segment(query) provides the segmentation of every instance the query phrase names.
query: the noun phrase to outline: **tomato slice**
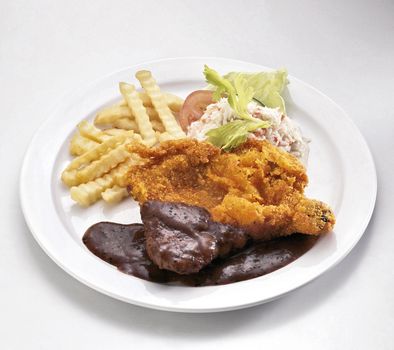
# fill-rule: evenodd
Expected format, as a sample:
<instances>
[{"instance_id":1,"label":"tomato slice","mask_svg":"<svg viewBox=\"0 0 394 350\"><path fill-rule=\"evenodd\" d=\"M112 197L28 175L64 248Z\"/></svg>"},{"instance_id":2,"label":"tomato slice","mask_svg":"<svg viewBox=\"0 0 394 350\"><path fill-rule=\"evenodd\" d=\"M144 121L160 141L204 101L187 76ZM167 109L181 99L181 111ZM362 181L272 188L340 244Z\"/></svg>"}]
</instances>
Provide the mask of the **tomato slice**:
<instances>
[{"instance_id":1,"label":"tomato slice","mask_svg":"<svg viewBox=\"0 0 394 350\"><path fill-rule=\"evenodd\" d=\"M188 95L188 96L185 100L178 117L178 121L183 130L187 131L188 126L193 122L199 119L204 113L208 105L214 102L212 98L212 91L206 90L197 90Z\"/></svg>"}]
</instances>

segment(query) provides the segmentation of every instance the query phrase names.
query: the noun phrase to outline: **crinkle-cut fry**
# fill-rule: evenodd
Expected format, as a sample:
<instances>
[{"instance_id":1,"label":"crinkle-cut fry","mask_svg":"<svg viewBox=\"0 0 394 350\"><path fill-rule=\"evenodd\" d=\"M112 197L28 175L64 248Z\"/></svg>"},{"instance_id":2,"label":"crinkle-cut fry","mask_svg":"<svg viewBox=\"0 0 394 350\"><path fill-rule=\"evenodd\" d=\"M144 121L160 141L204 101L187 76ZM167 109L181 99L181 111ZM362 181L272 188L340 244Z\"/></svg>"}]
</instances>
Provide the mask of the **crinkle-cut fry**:
<instances>
[{"instance_id":1,"label":"crinkle-cut fry","mask_svg":"<svg viewBox=\"0 0 394 350\"><path fill-rule=\"evenodd\" d=\"M140 134L136 133L135 132L129 141L137 142L142 143L143 141L143 140Z\"/></svg>"},{"instance_id":2,"label":"crinkle-cut fry","mask_svg":"<svg viewBox=\"0 0 394 350\"><path fill-rule=\"evenodd\" d=\"M83 136L78 132L76 132L73 136L70 142L69 149L71 155L78 156L83 154L90 150L98 145L99 145L99 143L87 138Z\"/></svg>"},{"instance_id":3,"label":"crinkle-cut fry","mask_svg":"<svg viewBox=\"0 0 394 350\"><path fill-rule=\"evenodd\" d=\"M110 128L112 129L107 129L103 130L104 133L113 137L113 136L124 135L128 135L133 130L129 130L117 128ZM133 141L142 142L142 139L140 135L134 132L131 137L132 142Z\"/></svg>"},{"instance_id":4,"label":"crinkle-cut fry","mask_svg":"<svg viewBox=\"0 0 394 350\"><path fill-rule=\"evenodd\" d=\"M125 131L134 130L136 133L138 129L134 121L126 120L126 118L123 118L113 123L112 127L113 126L119 130ZM153 129L154 129L156 136L157 136L157 132L155 131L159 131L159 133L164 131L164 126L160 123L162 122L155 121L151 121ZM148 141L148 142L144 141L138 133L134 134L140 136L140 139L136 140L143 143L148 147L152 146L152 143ZM111 129L109 130L113 130L115 129ZM157 141L157 137L156 138Z\"/></svg>"},{"instance_id":5,"label":"crinkle-cut fry","mask_svg":"<svg viewBox=\"0 0 394 350\"><path fill-rule=\"evenodd\" d=\"M160 133L161 133L165 132L165 130L164 126L161 121L155 120L151 120L152 126L154 130Z\"/></svg>"},{"instance_id":6,"label":"crinkle-cut fry","mask_svg":"<svg viewBox=\"0 0 394 350\"><path fill-rule=\"evenodd\" d=\"M81 170L77 171L76 176L76 180L78 184L85 183L89 181L93 180L99 177L108 172L126 159L130 155L126 148L124 143L123 144L110 151L99 159L94 161L87 166Z\"/></svg>"},{"instance_id":7,"label":"crinkle-cut fry","mask_svg":"<svg viewBox=\"0 0 394 350\"><path fill-rule=\"evenodd\" d=\"M115 204L119 202L124 198L128 196L128 192L126 188L115 185L115 186L112 187L107 189L103 192L101 194L102 199L107 203L111 204Z\"/></svg>"},{"instance_id":8,"label":"crinkle-cut fry","mask_svg":"<svg viewBox=\"0 0 394 350\"><path fill-rule=\"evenodd\" d=\"M111 137L111 136L107 135L104 133L99 129L92 124L85 120L78 124L78 129L81 135L92 140L100 143L103 142Z\"/></svg>"},{"instance_id":9,"label":"crinkle-cut fry","mask_svg":"<svg viewBox=\"0 0 394 350\"><path fill-rule=\"evenodd\" d=\"M91 150L82 155L78 157L73 159L70 164L66 167L65 171L68 171L76 169L77 170L89 164L93 161L98 159L106 153L113 149L117 146L125 142L126 139L132 139L134 135L134 131L128 131L124 133L116 136L113 136L101 143Z\"/></svg>"},{"instance_id":10,"label":"crinkle-cut fry","mask_svg":"<svg viewBox=\"0 0 394 350\"><path fill-rule=\"evenodd\" d=\"M152 120L160 121L159 115L158 114L155 108L150 106L146 106L148 107L145 107L148 114L151 120L154 121Z\"/></svg>"},{"instance_id":11,"label":"crinkle-cut fry","mask_svg":"<svg viewBox=\"0 0 394 350\"><path fill-rule=\"evenodd\" d=\"M104 133L111 136L115 136L122 135L129 132L129 130L122 129L120 128L109 128L111 129L107 129L103 130Z\"/></svg>"},{"instance_id":12,"label":"crinkle-cut fry","mask_svg":"<svg viewBox=\"0 0 394 350\"><path fill-rule=\"evenodd\" d=\"M95 125L102 124L110 124L114 122L116 120L122 118L131 118L133 117L131 112L128 106L118 106L114 105L116 106L111 106L99 111L95 118L94 123Z\"/></svg>"},{"instance_id":13,"label":"crinkle-cut fry","mask_svg":"<svg viewBox=\"0 0 394 350\"><path fill-rule=\"evenodd\" d=\"M175 112L179 112L183 106L184 100L178 96L175 95L170 93L164 92L162 92L163 97L164 96L166 103L171 110Z\"/></svg>"},{"instance_id":14,"label":"crinkle-cut fry","mask_svg":"<svg viewBox=\"0 0 394 350\"><path fill-rule=\"evenodd\" d=\"M129 170L131 165L137 165L141 163L141 159L138 155L131 153L129 157L126 161L116 168L116 171L114 175L115 184L119 186L120 187L126 187L127 185L127 174Z\"/></svg>"},{"instance_id":15,"label":"crinkle-cut fry","mask_svg":"<svg viewBox=\"0 0 394 350\"><path fill-rule=\"evenodd\" d=\"M116 121L120 119L127 118L134 120L136 120L130 109L127 105L123 106L115 105L106 108L98 112L95 118L94 123L96 125L103 125L112 124ZM151 120L160 120L158 115L156 111L153 107L145 107L147 113Z\"/></svg>"},{"instance_id":16,"label":"crinkle-cut fry","mask_svg":"<svg viewBox=\"0 0 394 350\"><path fill-rule=\"evenodd\" d=\"M61 175L61 179L63 183L69 187L78 185L79 184L76 177L77 171L78 170L72 170L70 171L63 171Z\"/></svg>"},{"instance_id":17,"label":"crinkle-cut fry","mask_svg":"<svg viewBox=\"0 0 394 350\"><path fill-rule=\"evenodd\" d=\"M167 92L162 92L168 106L171 110L175 112L179 112L184 102L184 100L178 96L175 95ZM143 92L139 92L139 96L143 103L145 107L151 107L152 103L150 97L146 94L148 93L141 91ZM122 106L127 106L127 102L124 100L122 100L117 103L117 105Z\"/></svg>"},{"instance_id":18,"label":"crinkle-cut fry","mask_svg":"<svg viewBox=\"0 0 394 350\"><path fill-rule=\"evenodd\" d=\"M81 184L77 186L73 186L70 190L72 199L82 206L88 206L92 204L101 199L101 193L114 185L118 185L123 184L124 188L126 185L126 175L129 170L130 166L140 163L140 157L135 154L131 154L129 158L127 158L125 162L121 163L107 174L90 182Z\"/></svg>"},{"instance_id":19,"label":"crinkle-cut fry","mask_svg":"<svg viewBox=\"0 0 394 350\"><path fill-rule=\"evenodd\" d=\"M122 95L122 99L121 97L117 102L112 105L113 106L127 106L127 103L124 99Z\"/></svg>"},{"instance_id":20,"label":"crinkle-cut fry","mask_svg":"<svg viewBox=\"0 0 394 350\"><path fill-rule=\"evenodd\" d=\"M101 176L117 164L116 159L120 157L120 151L114 151L122 145L125 145L131 141L142 143L141 135L135 134L131 131L124 131L123 135L121 135L111 137L111 141L105 141L104 146L98 145L95 150L90 151L89 154L85 154L73 160L71 164L62 172L61 179L68 187L75 186ZM113 160L107 159L113 153L115 157ZM118 160L118 164L125 159ZM86 165L84 169L79 169L84 165ZM90 174L92 172L98 172L98 174ZM129 153L127 149L123 152ZM124 143L120 143L122 139ZM85 180L84 176L87 177ZM89 176L85 174L89 174Z\"/></svg>"},{"instance_id":21,"label":"crinkle-cut fry","mask_svg":"<svg viewBox=\"0 0 394 350\"><path fill-rule=\"evenodd\" d=\"M101 193L112 186L113 186L114 182L114 177L109 173L100 178L94 180L87 183L80 184L79 186L73 186L70 190L71 198L80 205L85 207L89 206L97 201L101 198Z\"/></svg>"},{"instance_id":22,"label":"crinkle-cut fry","mask_svg":"<svg viewBox=\"0 0 394 350\"><path fill-rule=\"evenodd\" d=\"M140 82L141 86L144 88L157 112L167 132L174 136L176 139L185 137L186 136L179 124L177 122L175 117L168 106L165 99L160 90L160 89L155 80L152 76L150 71L143 70L136 73L136 77Z\"/></svg>"},{"instance_id":23,"label":"crinkle-cut fry","mask_svg":"<svg viewBox=\"0 0 394 350\"><path fill-rule=\"evenodd\" d=\"M159 142L170 141L168 140L173 140L175 139L174 136L167 132L164 132L162 133L158 136Z\"/></svg>"},{"instance_id":24,"label":"crinkle-cut fry","mask_svg":"<svg viewBox=\"0 0 394 350\"><path fill-rule=\"evenodd\" d=\"M156 136L151 123L149 117L143 104L134 86L130 84L124 83L120 83L119 86L120 90L126 101L131 111L134 116L139 129L139 131L145 143L151 146L157 142Z\"/></svg>"},{"instance_id":25,"label":"crinkle-cut fry","mask_svg":"<svg viewBox=\"0 0 394 350\"><path fill-rule=\"evenodd\" d=\"M128 130L133 130L137 132L139 131L138 125L137 125L136 121L129 118L122 118L114 121L111 125L117 128Z\"/></svg>"},{"instance_id":26,"label":"crinkle-cut fry","mask_svg":"<svg viewBox=\"0 0 394 350\"><path fill-rule=\"evenodd\" d=\"M120 163L124 161L130 155L129 151L125 147L128 142L128 141L118 146L102 156L102 157L94 161L80 170L75 169L63 171L61 178L64 183L69 187L74 186L80 185L82 183L86 183L102 176Z\"/></svg>"},{"instance_id":27,"label":"crinkle-cut fry","mask_svg":"<svg viewBox=\"0 0 394 350\"><path fill-rule=\"evenodd\" d=\"M126 175L132 165L139 164L140 160L139 156L135 154L131 154L124 162L119 164L116 168L112 169L109 173L105 175L87 183L80 184L79 186L73 186L70 190L71 194L71 198L80 205L84 207L91 205L101 199L101 193L111 187L116 185L120 187L126 187L127 183Z\"/></svg>"}]
</instances>

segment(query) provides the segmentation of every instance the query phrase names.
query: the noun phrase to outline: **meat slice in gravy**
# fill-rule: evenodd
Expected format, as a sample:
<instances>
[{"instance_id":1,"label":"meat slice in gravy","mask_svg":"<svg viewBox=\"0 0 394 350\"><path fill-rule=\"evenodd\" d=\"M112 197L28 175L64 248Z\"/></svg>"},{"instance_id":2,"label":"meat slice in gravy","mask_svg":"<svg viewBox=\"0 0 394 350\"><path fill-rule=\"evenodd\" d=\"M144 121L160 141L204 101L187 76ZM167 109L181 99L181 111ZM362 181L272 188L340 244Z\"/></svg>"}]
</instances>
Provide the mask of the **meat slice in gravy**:
<instances>
[{"instance_id":1,"label":"meat slice in gravy","mask_svg":"<svg viewBox=\"0 0 394 350\"><path fill-rule=\"evenodd\" d=\"M248 234L243 230L232 226L212 221L210 213L203 208L176 202L146 201L141 207L141 217L145 227L146 247L150 259L160 268L176 272L180 274L189 274L198 272L216 258L225 256L232 251L244 247L249 238Z\"/></svg>"}]
</instances>

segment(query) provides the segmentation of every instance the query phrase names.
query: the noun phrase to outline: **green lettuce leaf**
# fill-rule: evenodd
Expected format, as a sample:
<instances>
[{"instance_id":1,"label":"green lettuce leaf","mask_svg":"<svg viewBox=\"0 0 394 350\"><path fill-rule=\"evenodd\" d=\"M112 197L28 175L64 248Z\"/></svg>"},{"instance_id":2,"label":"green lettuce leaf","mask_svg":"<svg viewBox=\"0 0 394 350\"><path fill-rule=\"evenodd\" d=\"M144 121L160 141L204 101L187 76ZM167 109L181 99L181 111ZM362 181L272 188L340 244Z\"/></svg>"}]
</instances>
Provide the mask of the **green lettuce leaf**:
<instances>
[{"instance_id":1,"label":"green lettuce leaf","mask_svg":"<svg viewBox=\"0 0 394 350\"><path fill-rule=\"evenodd\" d=\"M281 95L286 85L288 84L287 73L286 69L281 69L271 72L248 73L232 72L224 76L225 81L230 81L233 86L235 86L237 80L241 78L246 81L245 86L248 88L253 88L254 92L253 99L268 107L274 108L279 107L282 112L285 113L285 103Z\"/></svg>"},{"instance_id":2,"label":"green lettuce leaf","mask_svg":"<svg viewBox=\"0 0 394 350\"><path fill-rule=\"evenodd\" d=\"M247 105L252 99L255 93L253 87L248 85L246 80L239 74L234 74L231 81L221 76L219 73L205 65L204 68L204 74L207 82L214 88L213 99L216 101L225 95L228 99L228 102L231 107L239 118L247 120L254 120L249 114L247 110Z\"/></svg>"},{"instance_id":3,"label":"green lettuce leaf","mask_svg":"<svg viewBox=\"0 0 394 350\"><path fill-rule=\"evenodd\" d=\"M248 136L248 133L260 128L266 128L270 126L269 122L257 119L253 120L235 120L217 128L209 130L206 134L208 137L208 141L214 145L225 150L229 150L238 146L245 142Z\"/></svg>"}]
</instances>

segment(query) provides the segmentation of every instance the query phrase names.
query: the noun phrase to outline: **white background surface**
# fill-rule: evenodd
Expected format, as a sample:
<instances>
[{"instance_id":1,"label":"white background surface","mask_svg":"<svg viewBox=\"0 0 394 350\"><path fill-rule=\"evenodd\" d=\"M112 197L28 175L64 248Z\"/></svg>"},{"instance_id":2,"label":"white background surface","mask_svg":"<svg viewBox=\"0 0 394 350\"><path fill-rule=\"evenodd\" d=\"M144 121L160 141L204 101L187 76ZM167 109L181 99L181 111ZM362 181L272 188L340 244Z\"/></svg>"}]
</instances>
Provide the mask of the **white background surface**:
<instances>
[{"instance_id":1,"label":"white background surface","mask_svg":"<svg viewBox=\"0 0 394 350\"><path fill-rule=\"evenodd\" d=\"M0 130L1 188L0 214L2 237L0 248L0 349L93 349L112 348L165 349L189 345L189 349L212 349L220 346L265 348L336 349L394 349L394 235L392 226L394 186L394 114L393 110L394 54L394 2L385 1L217 1L204 4L200 1L98 1L1 1L0 6L0 74L1 126ZM353 251L340 265L307 286L279 300L255 308L219 314L203 315L174 314L142 309L103 296L79 283L56 266L37 245L25 225L18 201L18 179L22 158L31 136L44 120L54 102L70 89L125 66L142 61L171 56L221 56L249 61L272 67L286 66L291 74L308 82L332 98L346 110L363 133L374 155L378 173L378 197L374 216L365 235Z\"/></svg>"}]
</instances>

